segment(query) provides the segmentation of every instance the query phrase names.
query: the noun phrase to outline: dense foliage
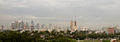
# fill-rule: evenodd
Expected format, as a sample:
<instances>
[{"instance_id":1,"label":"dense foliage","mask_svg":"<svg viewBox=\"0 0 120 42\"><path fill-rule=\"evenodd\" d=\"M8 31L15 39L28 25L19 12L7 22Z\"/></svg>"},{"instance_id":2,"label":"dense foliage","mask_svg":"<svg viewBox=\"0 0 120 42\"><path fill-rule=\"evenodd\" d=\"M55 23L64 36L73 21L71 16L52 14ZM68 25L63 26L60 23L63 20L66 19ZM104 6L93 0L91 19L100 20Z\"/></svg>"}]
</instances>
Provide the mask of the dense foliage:
<instances>
[{"instance_id":1,"label":"dense foliage","mask_svg":"<svg viewBox=\"0 0 120 42\"><path fill-rule=\"evenodd\" d=\"M33 32L26 31L21 33L17 31L3 31L5 32L0 32L0 42L76 42L76 40L74 39L69 38L62 35L57 34L59 35L57 35L53 32L51 33L47 31L41 32L34 31L36 32L33 31Z\"/></svg>"},{"instance_id":2,"label":"dense foliage","mask_svg":"<svg viewBox=\"0 0 120 42\"><path fill-rule=\"evenodd\" d=\"M69 30L65 32L63 31L58 32L54 30L50 32L46 31L40 31L42 32L34 31L30 32L30 31L21 32L17 31L4 31L0 32L0 42L76 42L78 40L83 40L87 39L91 40L96 39L102 39L115 38L119 38L120 33L114 34L108 34L102 33L98 34L94 33L89 34L88 31L78 31L71 33Z\"/></svg>"}]
</instances>

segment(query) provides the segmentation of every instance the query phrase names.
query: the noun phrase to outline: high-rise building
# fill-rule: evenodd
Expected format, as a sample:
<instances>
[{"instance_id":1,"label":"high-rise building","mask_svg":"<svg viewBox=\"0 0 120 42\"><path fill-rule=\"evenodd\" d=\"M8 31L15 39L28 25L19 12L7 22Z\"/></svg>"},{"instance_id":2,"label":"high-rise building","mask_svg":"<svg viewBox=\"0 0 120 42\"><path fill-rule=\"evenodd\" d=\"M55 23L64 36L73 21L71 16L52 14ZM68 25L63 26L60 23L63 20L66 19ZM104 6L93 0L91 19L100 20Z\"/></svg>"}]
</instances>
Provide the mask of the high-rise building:
<instances>
[{"instance_id":1,"label":"high-rise building","mask_svg":"<svg viewBox=\"0 0 120 42\"><path fill-rule=\"evenodd\" d=\"M28 22L26 22L25 27L27 29L29 29L30 28Z\"/></svg>"},{"instance_id":2,"label":"high-rise building","mask_svg":"<svg viewBox=\"0 0 120 42\"><path fill-rule=\"evenodd\" d=\"M45 28L45 24L43 24L42 23L41 28Z\"/></svg>"},{"instance_id":3,"label":"high-rise building","mask_svg":"<svg viewBox=\"0 0 120 42\"><path fill-rule=\"evenodd\" d=\"M18 28L19 26L19 30L23 30L24 28L24 22L22 21L20 21L19 24Z\"/></svg>"},{"instance_id":4,"label":"high-rise building","mask_svg":"<svg viewBox=\"0 0 120 42\"><path fill-rule=\"evenodd\" d=\"M15 29L15 23L11 23L11 28L14 29Z\"/></svg>"},{"instance_id":5,"label":"high-rise building","mask_svg":"<svg viewBox=\"0 0 120 42\"><path fill-rule=\"evenodd\" d=\"M14 24L16 30L17 29L19 28L19 22L17 21L15 21L15 26Z\"/></svg>"},{"instance_id":6,"label":"high-rise building","mask_svg":"<svg viewBox=\"0 0 120 42\"><path fill-rule=\"evenodd\" d=\"M21 25L21 29L24 29L24 22L22 20Z\"/></svg>"},{"instance_id":7,"label":"high-rise building","mask_svg":"<svg viewBox=\"0 0 120 42\"><path fill-rule=\"evenodd\" d=\"M38 22L36 25L36 29L39 29L40 26Z\"/></svg>"},{"instance_id":8,"label":"high-rise building","mask_svg":"<svg viewBox=\"0 0 120 42\"><path fill-rule=\"evenodd\" d=\"M5 29L4 28L4 25L1 25L1 30Z\"/></svg>"},{"instance_id":9,"label":"high-rise building","mask_svg":"<svg viewBox=\"0 0 120 42\"><path fill-rule=\"evenodd\" d=\"M31 29L33 32L34 28L34 21L31 21Z\"/></svg>"},{"instance_id":10,"label":"high-rise building","mask_svg":"<svg viewBox=\"0 0 120 42\"><path fill-rule=\"evenodd\" d=\"M21 28L21 23L22 22L18 23L18 25L19 31L22 27Z\"/></svg>"},{"instance_id":11,"label":"high-rise building","mask_svg":"<svg viewBox=\"0 0 120 42\"><path fill-rule=\"evenodd\" d=\"M73 32L77 30L78 28L77 24L75 20L74 21L72 20L70 24L71 32Z\"/></svg>"}]
</instances>

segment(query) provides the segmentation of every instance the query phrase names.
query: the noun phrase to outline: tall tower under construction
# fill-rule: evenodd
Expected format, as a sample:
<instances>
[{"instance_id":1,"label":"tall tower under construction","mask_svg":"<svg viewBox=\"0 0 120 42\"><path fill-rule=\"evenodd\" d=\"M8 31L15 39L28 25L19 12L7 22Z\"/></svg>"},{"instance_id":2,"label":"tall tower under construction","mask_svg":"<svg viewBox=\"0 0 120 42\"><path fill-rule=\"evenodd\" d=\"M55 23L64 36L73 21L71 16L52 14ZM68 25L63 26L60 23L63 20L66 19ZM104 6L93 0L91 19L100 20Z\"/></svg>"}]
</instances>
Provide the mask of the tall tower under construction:
<instances>
[{"instance_id":1,"label":"tall tower under construction","mask_svg":"<svg viewBox=\"0 0 120 42\"><path fill-rule=\"evenodd\" d=\"M77 30L78 28L76 21L77 20L72 20L70 24L71 32L73 32Z\"/></svg>"}]
</instances>

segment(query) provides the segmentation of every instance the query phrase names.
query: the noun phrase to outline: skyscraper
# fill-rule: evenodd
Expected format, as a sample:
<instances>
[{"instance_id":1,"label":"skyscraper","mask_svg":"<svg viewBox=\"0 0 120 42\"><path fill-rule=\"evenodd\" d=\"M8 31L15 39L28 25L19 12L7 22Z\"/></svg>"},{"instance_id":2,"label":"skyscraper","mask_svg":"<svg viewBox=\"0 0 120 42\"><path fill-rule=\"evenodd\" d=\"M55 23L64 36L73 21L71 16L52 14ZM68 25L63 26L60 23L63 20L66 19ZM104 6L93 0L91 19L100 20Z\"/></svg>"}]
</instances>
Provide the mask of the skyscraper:
<instances>
[{"instance_id":1,"label":"skyscraper","mask_svg":"<svg viewBox=\"0 0 120 42\"><path fill-rule=\"evenodd\" d=\"M39 23L36 24L36 29L39 29L40 27Z\"/></svg>"},{"instance_id":2,"label":"skyscraper","mask_svg":"<svg viewBox=\"0 0 120 42\"><path fill-rule=\"evenodd\" d=\"M11 23L11 28L14 29L15 29L15 23Z\"/></svg>"},{"instance_id":3,"label":"skyscraper","mask_svg":"<svg viewBox=\"0 0 120 42\"><path fill-rule=\"evenodd\" d=\"M4 25L1 25L1 30L5 29L4 28Z\"/></svg>"},{"instance_id":4,"label":"skyscraper","mask_svg":"<svg viewBox=\"0 0 120 42\"><path fill-rule=\"evenodd\" d=\"M74 21L72 20L70 24L71 32L73 32L77 30L78 28L76 21L75 19Z\"/></svg>"},{"instance_id":5,"label":"skyscraper","mask_svg":"<svg viewBox=\"0 0 120 42\"><path fill-rule=\"evenodd\" d=\"M21 25L21 29L24 29L24 22L22 20Z\"/></svg>"},{"instance_id":6,"label":"skyscraper","mask_svg":"<svg viewBox=\"0 0 120 42\"><path fill-rule=\"evenodd\" d=\"M19 23L19 30L23 30L24 28L24 23L25 22L21 21Z\"/></svg>"},{"instance_id":7,"label":"skyscraper","mask_svg":"<svg viewBox=\"0 0 120 42\"><path fill-rule=\"evenodd\" d=\"M24 28L29 29L30 28L28 23L27 21L25 26L27 27Z\"/></svg>"},{"instance_id":8,"label":"skyscraper","mask_svg":"<svg viewBox=\"0 0 120 42\"><path fill-rule=\"evenodd\" d=\"M15 26L14 24L15 28L13 29L18 29L19 27L19 22L17 21L15 21Z\"/></svg>"},{"instance_id":9,"label":"skyscraper","mask_svg":"<svg viewBox=\"0 0 120 42\"><path fill-rule=\"evenodd\" d=\"M42 24L41 27L42 29L45 28L45 24Z\"/></svg>"},{"instance_id":10,"label":"skyscraper","mask_svg":"<svg viewBox=\"0 0 120 42\"><path fill-rule=\"evenodd\" d=\"M31 21L31 29L33 32L34 26L34 21Z\"/></svg>"}]
</instances>

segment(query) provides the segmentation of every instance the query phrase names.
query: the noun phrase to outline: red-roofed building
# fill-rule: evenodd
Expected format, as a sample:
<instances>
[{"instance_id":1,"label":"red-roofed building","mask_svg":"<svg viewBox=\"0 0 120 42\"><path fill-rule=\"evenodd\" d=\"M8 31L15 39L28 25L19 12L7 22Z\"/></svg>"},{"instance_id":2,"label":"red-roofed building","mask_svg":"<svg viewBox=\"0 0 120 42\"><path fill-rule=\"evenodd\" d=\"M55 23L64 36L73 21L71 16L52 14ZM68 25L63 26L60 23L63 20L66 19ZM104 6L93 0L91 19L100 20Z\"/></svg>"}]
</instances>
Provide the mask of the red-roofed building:
<instances>
[{"instance_id":1,"label":"red-roofed building","mask_svg":"<svg viewBox=\"0 0 120 42\"><path fill-rule=\"evenodd\" d=\"M107 31L108 29L108 34L114 34L115 32L114 28L108 28Z\"/></svg>"}]
</instances>

